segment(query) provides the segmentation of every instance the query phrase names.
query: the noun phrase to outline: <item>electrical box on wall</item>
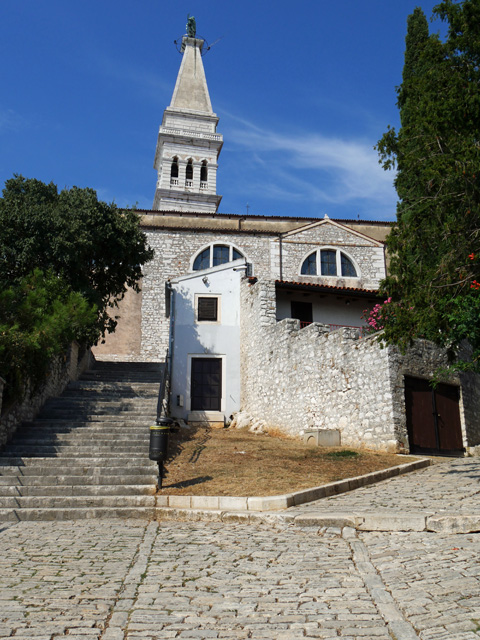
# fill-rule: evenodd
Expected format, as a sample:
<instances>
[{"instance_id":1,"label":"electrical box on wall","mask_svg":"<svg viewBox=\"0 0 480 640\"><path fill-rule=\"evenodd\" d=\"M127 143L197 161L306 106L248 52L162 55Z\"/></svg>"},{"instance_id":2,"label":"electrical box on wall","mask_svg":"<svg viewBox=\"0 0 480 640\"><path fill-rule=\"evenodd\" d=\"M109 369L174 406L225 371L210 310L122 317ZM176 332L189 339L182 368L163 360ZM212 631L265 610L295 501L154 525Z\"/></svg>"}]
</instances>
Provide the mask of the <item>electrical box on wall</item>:
<instances>
[{"instance_id":1,"label":"electrical box on wall","mask_svg":"<svg viewBox=\"0 0 480 640\"><path fill-rule=\"evenodd\" d=\"M177 406L179 407L183 407L184 405L184 396L182 395L177 395Z\"/></svg>"}]
</instances>

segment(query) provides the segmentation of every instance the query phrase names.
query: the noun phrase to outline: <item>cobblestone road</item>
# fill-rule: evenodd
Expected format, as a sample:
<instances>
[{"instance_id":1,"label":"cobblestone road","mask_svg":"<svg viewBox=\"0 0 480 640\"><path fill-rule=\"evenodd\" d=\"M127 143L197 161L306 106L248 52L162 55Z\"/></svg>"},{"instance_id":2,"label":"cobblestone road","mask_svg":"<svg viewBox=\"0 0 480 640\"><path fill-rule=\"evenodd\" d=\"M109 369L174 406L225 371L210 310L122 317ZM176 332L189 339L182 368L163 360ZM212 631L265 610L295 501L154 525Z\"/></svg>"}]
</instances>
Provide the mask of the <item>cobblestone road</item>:
<instances>
[{"instance_id":1,"label":"cobblestone road","mask_svg":"<svg viewBox=\"0 0 480 640\"><path fill-rule=\"evenodd\" d=\"M293 527L243 524L107 521L17 523L0 530L0 638L79 639L126 640L233 638L275 639L316 638L423 640L480 640L480 534L452 535L425 533L373 533Z\"/></svg>"}]
</instances>

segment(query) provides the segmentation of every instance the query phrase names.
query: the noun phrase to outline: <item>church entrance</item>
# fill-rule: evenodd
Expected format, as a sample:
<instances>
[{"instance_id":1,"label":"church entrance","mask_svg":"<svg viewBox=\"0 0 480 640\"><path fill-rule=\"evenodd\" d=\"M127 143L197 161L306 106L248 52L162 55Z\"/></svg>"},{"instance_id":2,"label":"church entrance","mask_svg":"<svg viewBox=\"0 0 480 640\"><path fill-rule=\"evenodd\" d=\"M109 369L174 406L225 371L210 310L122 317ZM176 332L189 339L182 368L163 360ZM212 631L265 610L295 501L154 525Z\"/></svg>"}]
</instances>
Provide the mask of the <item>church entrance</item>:
<instances>
[{"instance_id":1,"label":"church entrance","mask_svg":"<svg viewBox=\"0 0 480 640\"><path fill-rule=\"evenodd\" d=\"M461 428L459 405L459 388L453 385L439 384L433 389L429 381L405 376L405 393L407 428L411 453L422 453L434 455L461 455L464 451Z\"/></svg>"},{"instance_id":2,"label":"church entrance","mask_svg":"<svg viewBox=\"0 0 480 640\"><path fill-rule=\"evenodd\" d=\"M222 362L221 358L192 358L191 379L191 411L221 411L222 383Z\"/></svg>"}]
</instances>

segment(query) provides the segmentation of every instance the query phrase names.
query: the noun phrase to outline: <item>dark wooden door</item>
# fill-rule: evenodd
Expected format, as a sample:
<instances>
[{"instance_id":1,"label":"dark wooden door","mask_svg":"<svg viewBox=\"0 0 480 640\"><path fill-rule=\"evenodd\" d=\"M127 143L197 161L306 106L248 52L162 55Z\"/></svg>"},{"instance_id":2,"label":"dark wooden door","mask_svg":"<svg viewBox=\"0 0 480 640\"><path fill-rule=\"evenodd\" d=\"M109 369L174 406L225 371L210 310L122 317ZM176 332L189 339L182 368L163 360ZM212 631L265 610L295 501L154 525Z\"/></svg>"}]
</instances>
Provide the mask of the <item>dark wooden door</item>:
<instances>
[{"instance_id":1,"label":"dark wooden door","mask_svg":"<svg viewBox=\"0 0 480 640\"><path fill-rule=\"evenodd\" d=\"M428 381L410 377L405 377L405 392L407 427L411 453L449 454L453 455L463 453L463 448L459 408L459 389L453 385L439 384L434 390Z\"/></svg>"},{"instance_id":2,"label":"dark wooden door","mask_svg":"<svg viewBox=\"0 0 480 640\"><path fill-rule=\"evenodd\" d=\"M220 411L222 391L221 385L222 377L222 362L220 358L192 358L191 385L191 411Z\"/></svg>"},{"instance_id":3,"label":"dark wooden door","mask_svg":"<svg viewBox=\"0 0 480 640\"><path fill-rule=\"evenodd\" d=\"M463 451L463 442L462 438L459 405L459 389L453 385L439 384L435 390L435 405L440 447L440 451Z\"/></svg>"}]
</instances>

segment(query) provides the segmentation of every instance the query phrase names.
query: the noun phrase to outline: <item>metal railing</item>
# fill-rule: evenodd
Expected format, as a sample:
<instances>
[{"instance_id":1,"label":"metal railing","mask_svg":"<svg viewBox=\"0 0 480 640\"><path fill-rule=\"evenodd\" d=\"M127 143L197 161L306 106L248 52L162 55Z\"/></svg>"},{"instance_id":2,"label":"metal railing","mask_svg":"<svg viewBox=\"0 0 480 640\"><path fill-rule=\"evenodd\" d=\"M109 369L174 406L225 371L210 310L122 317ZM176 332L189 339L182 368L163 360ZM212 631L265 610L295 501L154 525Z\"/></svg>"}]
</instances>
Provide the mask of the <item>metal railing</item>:
<instances>
[{"instance_id":1,"label":"metal railing","mask_svg":"<svg viewBox=\"0 0 480 640\"><path fill-rule=\"evenodd\" d=\"M157 406L157 424L162 418L166 418L168 414L168 401L170 386L170 360L169 351L167 348L165 358L165 363L160 384Z\"/></svg>"}]
</instances>

